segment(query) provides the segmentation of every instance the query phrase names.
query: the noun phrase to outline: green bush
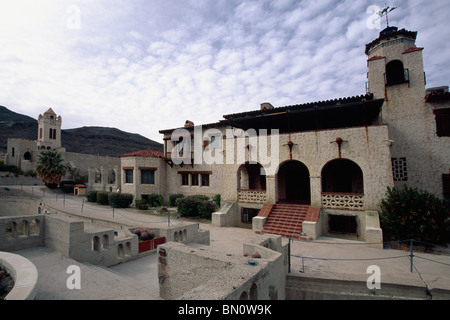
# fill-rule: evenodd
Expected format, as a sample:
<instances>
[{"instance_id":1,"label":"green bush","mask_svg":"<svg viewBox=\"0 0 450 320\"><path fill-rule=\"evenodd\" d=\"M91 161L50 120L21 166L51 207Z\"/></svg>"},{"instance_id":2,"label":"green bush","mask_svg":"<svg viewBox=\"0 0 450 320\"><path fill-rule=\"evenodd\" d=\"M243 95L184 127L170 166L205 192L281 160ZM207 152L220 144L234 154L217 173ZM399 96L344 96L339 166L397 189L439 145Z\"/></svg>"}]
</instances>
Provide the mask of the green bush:
<instances>
[{"instance_id":1,"label":"green bush","mask_svg":"<svg viewBox=\"0 0 450 320\"><path fill-rule=\"evenodd\" d=\"M90 191L86 193L86 197L88 202L96 202L97 200L97 191Z\"/></svg>"},{"instance_id":2,"label":"green bush","mask_svg":"<svg viewBox=\"0 0 450 320\"><path fill-rule=\"evenodd\" d=\"M124 193L115 193L111 192L109 193L108 194L108 204L117 208L128 208L131 204L133 200L133 196L132 194Z\"/></svg>"},{"instance_id":3,"label":"green bush","mask_svg":"<svg viewBox=\"0 0 450 320\"><path fill-rule=\"evenodd\" d=\"M109 203L109 201L108 192L102 191L98 191L97 194L96 202L101 205L108 205Z\"/></svg>"},{"instance_id":4,"label":"green bush","mask_svg":"<svg viewBox=\"0 0 450 320\"><path fill-rule=\"evenodd\" d=\"M164 199L162 195L158 194L149 194L147 197L147 201L149 206L152 207L159 207L163 205L164 203Z\"/></svg>"},{"instance_id":5,"label":"green bush","mask_svg":"<svg viewBox=\"0 0 450 320\"><path fill-rule=\"evenodd\" d=\"M22 174L22 170L17 167L18 166L12 165L6 165L2 160L0 163L0 171L9 172L13 173L17 175Z\"/></svg>"},{"instance_id":6,"label":"green bush","mask_svg":"<svg viewBox=\"0 0 450 320\"><path fill-rule=\"evenodd\" d=\"M216 206L214 202L210 200L208 196L200 195L191 195L193 196L188 196L176 199L176 204L178 208L178 213L182 216L190 217L211 218L211 214L216 210Z\"/></svg>"},{"instance_id":7,"label":"green bush","mask_svg":"<svg viewBox=\"0 0 450 320\"><path fill-rule=\"evenodd\" d=\"M445 243L450 240L449 233L449 226L450 208L441 200L432 194L415 188L405 186L402 188L388 188L385 199L382 199L380 215L382 227L387 236L395 240L405 240L412 239L434 243Z\"/></svg>"},{"instance_id":8,"label":"green bush","mask_svg":"<svg viewBox=\"0 0 450 320\"><path fill-rule=\"evenodd\" d=\"M147 200L143 199L139 200L135 200L135 207L140 210L148 210L149 206L149 204Z\"/></svg>"},{"instance_id":9,"label":"green bush","mask_svg":"<svg viewBox=\"0 0 450 320\"><path fill-rule=\"evenodd\" d=\"M216 207L217 207L214 201L211 201L207 200L209 201L204 201L200 202L197 206L198 213L201 218L210 219L211 219L212 213L216 211Z\"/></svg>"},{"instance_id":10,"label":"green bush","mask_svg":"<svg viewBox=\"0 0 450 320\"><path fill-rule=\"evenodd\" d=\"M185 196L182 194L170 194L169 197L169 207L173 207L176 206L176 200L180 198L182 198Z\"/></svg>"},{"instance_id":11,"label":"green bush","mask_svg":"<svg viewBox=\"0 0 450 320\"><path fill-rule=\"evenodd\" d=\"M213 198L213 200L217 207L219 208L221 204L221 196L220 194L216 194Z\"/></svg>"}]
</instances>

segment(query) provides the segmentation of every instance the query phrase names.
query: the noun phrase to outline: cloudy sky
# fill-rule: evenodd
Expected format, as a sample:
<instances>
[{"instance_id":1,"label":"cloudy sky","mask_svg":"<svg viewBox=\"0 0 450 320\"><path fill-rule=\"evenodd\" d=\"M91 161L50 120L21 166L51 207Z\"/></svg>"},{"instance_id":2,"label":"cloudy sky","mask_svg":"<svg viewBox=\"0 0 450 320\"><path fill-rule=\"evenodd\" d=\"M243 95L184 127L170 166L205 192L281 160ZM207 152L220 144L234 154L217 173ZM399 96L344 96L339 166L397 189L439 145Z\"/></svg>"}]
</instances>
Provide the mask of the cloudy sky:
<instances>
[{"instance_id":1,"label":"cloudy sky","mask_svg":"<svg viewBox=\"0 0 450 320\"><path fill-rule=\"evenodd\" d=\"M258 109L262 102L270 102L276 107L364 94L367 70L365 46L379 35L371 6L383 7L386 1L324 0L20 0L0 0L0 105L35 118L51 106L63 119L63 129L85 126L108 126L135 133L160 142L163 138L157 131L181 126L189 119L197 124L216 122L225 114ZM450 85L450 28L449 24L450 8L447 0L387 0L389 6L398 8L389 15L389 24L419 32L417 45L426 48L423 52L428 87ZM380 27L386 27L383 19Z\"/></svg>"}]
</instances>

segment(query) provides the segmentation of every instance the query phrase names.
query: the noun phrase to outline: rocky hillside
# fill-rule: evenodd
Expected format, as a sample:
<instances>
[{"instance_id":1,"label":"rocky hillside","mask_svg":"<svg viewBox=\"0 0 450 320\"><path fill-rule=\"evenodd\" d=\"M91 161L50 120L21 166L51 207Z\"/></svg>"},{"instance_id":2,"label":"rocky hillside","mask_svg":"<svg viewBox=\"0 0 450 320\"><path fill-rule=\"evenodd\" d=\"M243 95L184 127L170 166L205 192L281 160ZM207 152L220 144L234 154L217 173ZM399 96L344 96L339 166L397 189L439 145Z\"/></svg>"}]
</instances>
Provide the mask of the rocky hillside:
<instances>
[{"instance_id":1,"label":"rocky hillside","mask_svg":"<svg viewBox=\"0 0 450 320\"><path fill-rule=\"evenodd\" d=\"M125 132L115 128L103 127L84 127L80 128L62 130L62 144L68 152L95 154L106 156L117 157L123 154L145 149L149 147L158 151L163 151L163 145L154 141L137 134ZM30 140L36 140L37 136L38 128L37 120L22 114L16 113L0 105L0 154L6 153L7 143L7 138L18 138Z\"/></svg>"}]
</instances>

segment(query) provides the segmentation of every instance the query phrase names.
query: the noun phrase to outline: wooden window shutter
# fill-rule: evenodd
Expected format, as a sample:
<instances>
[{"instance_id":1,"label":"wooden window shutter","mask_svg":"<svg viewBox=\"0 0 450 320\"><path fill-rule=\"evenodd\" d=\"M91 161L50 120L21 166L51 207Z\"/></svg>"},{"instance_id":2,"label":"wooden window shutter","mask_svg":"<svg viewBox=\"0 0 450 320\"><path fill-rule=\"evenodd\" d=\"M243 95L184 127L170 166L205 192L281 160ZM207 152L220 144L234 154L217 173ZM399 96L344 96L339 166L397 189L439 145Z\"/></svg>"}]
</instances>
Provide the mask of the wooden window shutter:
<instances>
[{"instance_id":1,"label":"wooden window shutter","mask_svg":"<svg viewBox=\"0 0 450 320\"><path fill-rule=\"evenodd\" d=\"M443 192L444 198L446 198L450 199L450 174L443 174L442 177L443 188Z\"/></svg>"},{"instance_id":2,"label":"wooden window shutter","mask_svg":"<svg viewBox=\"0 0 450 320\"><path fill-rule=\"evenodd\" d=\"M436 120L436 133L438 137L450 136L450 108L445 108L447 109L438 109L434 110L434 112Z\"/></svg>"}]
</instances>

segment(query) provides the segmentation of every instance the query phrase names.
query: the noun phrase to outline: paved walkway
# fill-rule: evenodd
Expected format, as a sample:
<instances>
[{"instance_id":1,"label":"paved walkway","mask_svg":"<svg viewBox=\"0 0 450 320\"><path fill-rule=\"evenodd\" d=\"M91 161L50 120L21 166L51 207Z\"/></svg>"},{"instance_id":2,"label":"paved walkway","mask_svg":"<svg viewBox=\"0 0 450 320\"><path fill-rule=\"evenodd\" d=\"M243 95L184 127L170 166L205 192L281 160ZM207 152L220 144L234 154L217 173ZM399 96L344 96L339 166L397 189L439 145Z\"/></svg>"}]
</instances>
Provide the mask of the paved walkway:
<instances>
[{"instance_id":1,"label":"paved walkway","mask_svg":"<svg viewBox=\"0 0 450 320\"><path fill-rule=\"evenodd\" d=\"M321 237L317 240L308 242L300 241L291 241L291 273L301 275L324 278L356 280L366 281L369 276L366 269L372 265L380 266L382 283L395 283L426 287L430 290L436 288L450 290L450 255L414 252L413 272L410 271L411 265L408 251L400 250L371 248L360 242ZM148 255L133 261L109 268L105 268L77 262L49 249L43 247L17 251L15 253L25 256L35 264L40 274L40 288L36 300L53 299L81 299L85 300L98 299L159 299L159 289L157 275L157 255ZM80 197L56 195L53 191L35 186L31 192L31 187L22 187L28 192L45 197L47 203L56 208L72 213L99 219L105 219L128 224L132 226L139 225L145 226L168 225L168 217L149 215L133 209L115 209L113 214L112 208L86 202ZM256 235L252 230L241 228L219 228L207 223L200 223L198 228L210 230L210 245L208 249L236 255L242 255L243 244ZM67 267L74 264L81 267L81 290L67 290L66 281L70 275L66 273ZM172 216L170 220L171 225L186 223L186 221ZM10 186L11 192L18 191L15 187ZM282 239L286 244L289 239Z\"/></svg>"}]
</instances>

